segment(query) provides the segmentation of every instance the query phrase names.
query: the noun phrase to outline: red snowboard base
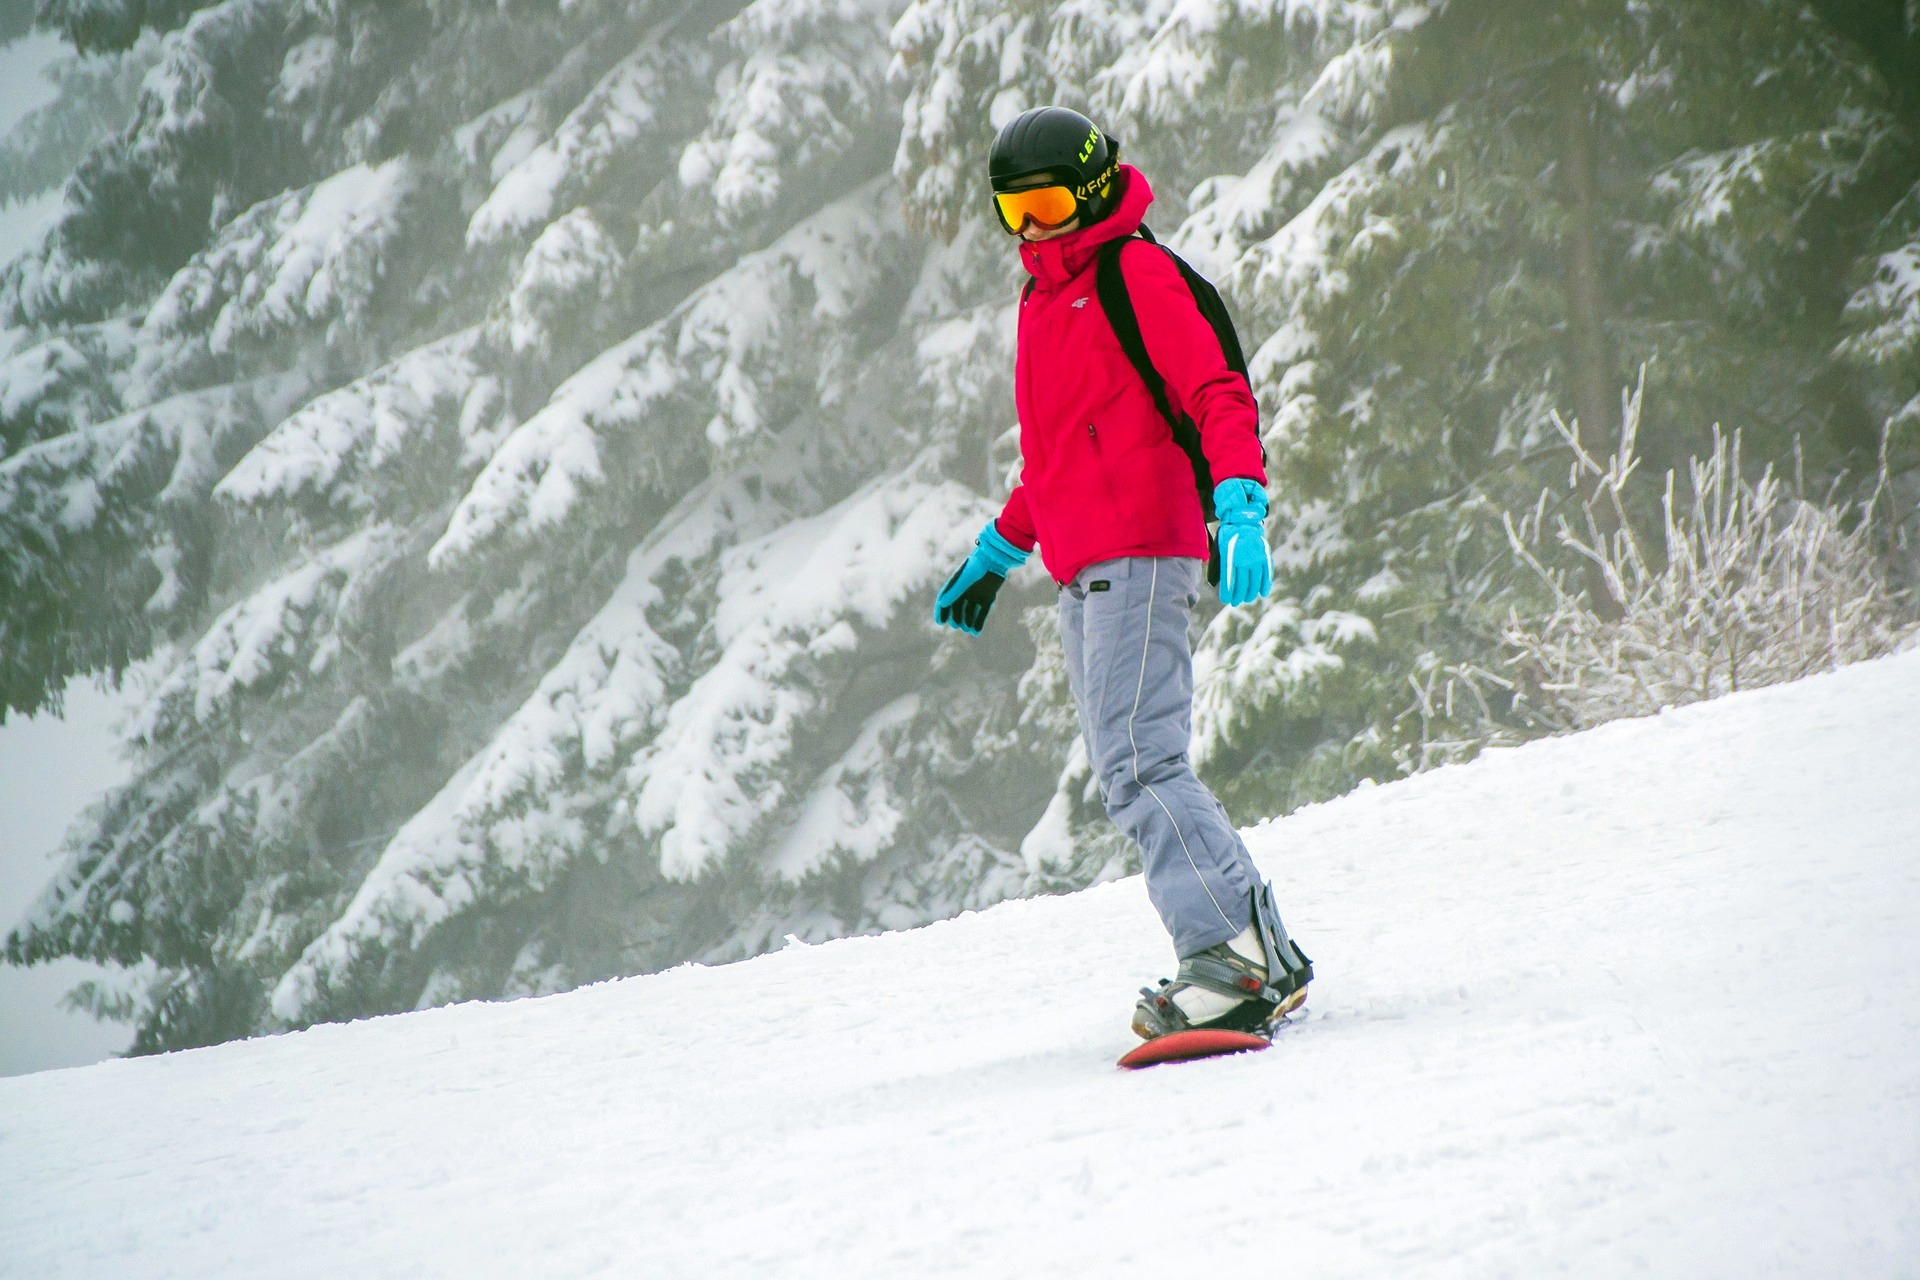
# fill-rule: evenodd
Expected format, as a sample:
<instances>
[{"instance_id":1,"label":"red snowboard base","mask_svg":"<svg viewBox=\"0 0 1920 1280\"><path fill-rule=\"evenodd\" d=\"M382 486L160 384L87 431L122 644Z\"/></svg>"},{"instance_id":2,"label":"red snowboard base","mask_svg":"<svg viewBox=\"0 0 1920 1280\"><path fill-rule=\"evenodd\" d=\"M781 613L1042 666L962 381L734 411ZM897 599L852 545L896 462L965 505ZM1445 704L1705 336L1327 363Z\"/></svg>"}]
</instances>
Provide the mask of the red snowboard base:
<instances>
[{"instance_id":1,"label":"red snowboard base","mask_svg":"<svg viewBox=\"0 0 1920 1280\"><path fill-rule=\"evenodd\" d=\"M1118 1060L1118 1066L1129 1069L1138 1069L1161 1063L1267 1049L1271 1044L1267 1038L1243 1032L1212 1029L1198 1029L1174 1033L1144 1042Z\"/></svg>"}]
</instances>

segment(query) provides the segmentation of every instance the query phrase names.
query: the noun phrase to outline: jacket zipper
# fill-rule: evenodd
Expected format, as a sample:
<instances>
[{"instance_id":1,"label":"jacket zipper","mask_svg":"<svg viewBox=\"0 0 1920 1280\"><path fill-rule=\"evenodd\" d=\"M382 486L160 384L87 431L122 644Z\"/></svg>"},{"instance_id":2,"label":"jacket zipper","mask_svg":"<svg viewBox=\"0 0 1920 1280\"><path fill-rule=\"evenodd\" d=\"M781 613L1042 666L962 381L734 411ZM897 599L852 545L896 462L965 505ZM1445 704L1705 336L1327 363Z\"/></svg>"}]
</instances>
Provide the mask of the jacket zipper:
<instances>
[{"instance_id":1,"label":"jacket zipper","mask_svg":"<svg viewBox=\"0 0 1920 1280\"><path fill-rule=\"evenodd\" d=\"M1118 509L1118 496L1115 485L1106 465L1104 454L1095 424L1088 421L1086 429L1093 451L1095 467L1099 475L1100 483L1109 503L1114 509Z\"/></svg>"}]
</instances>

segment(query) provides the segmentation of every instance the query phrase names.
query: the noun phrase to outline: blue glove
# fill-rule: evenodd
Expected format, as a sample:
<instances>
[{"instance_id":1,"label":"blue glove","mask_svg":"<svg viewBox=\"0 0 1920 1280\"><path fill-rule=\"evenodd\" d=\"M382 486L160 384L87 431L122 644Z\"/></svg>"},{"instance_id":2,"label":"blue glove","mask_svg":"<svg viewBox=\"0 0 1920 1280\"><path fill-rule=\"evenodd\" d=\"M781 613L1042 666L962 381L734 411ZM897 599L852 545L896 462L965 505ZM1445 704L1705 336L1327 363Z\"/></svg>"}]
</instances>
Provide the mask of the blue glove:
<instances>
[{"instance_id":1,"label":"blue glove","mask_svg":"<svg viewBox=\"0 0 1920 1280\"><path fill-rule=\"evenodd\" d=\"M1269 504L1264 489L1248 479L1230 479L1221 482L1214 490L1214 508L1219 521L1218 540L1220 560L1219 595L1223 604L1230 607L1249 604L1266 596L1272 588L1271 562L1263 527Z\"/></svg>"},{"instance_id":2,"label":"blue glove","mask_svg":"<svg viewBox=\"0 0 1920 1280\"><path fill-rule=\"evenodd\" d=\"M1030 554L1015 547L998 532L996 523L990 520L978 537L973 552L941 589L936 599L934 617L937 624L952 627L972 635L979 635L998 591L1008 573L1026 562Z\"/></svg>"}]
</instances>

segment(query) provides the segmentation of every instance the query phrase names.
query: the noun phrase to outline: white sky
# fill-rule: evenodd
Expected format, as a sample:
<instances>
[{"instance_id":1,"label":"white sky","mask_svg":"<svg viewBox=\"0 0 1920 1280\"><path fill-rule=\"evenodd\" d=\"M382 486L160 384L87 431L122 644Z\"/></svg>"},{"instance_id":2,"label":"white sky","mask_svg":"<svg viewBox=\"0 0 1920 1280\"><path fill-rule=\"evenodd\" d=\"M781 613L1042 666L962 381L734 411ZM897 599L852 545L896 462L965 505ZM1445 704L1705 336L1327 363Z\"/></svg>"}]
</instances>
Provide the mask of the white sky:
<instances>
[{"instance_id":1,"label":"white sky","mask_svg":"<svg viewBox=\"0 0 1920 1280\"><path fill-rule=\"evenodd\" d=\"M65 717L10 718L0 729L0 933L13 928L57 868L53 856L68 825L91 800L126 776L112 729L127 699L77 680L67 691ZM22 969L0 965L0 1075L94 1062L126 1047L130 1030L118 1024L103 1025L59 1008L59 1000L73 985L99 973L94 967L74 960Z\"/></svg>"},{"instance_id":2,"label":"white sky","mask_svg":"<svg viewBox=\"0 0 1920 1280\"><path fill-rule=\"evenodd\" d=\"M70 823L90 800L125 776L111 728L126 697L101 692L83 681L68 689L65 720L43 715L29 720L11 716L0 729L0 935L12 928L51 876L55 864L50 857ZM57 1003L69 988L97 972L92 966L70 961L23 970L0 964L0 1075L94 1062L125 1047L130 1035L124 1026L99 1024L61 1009ZM50 36L36 35L0 49L0 134L6 133L28 111L50 99L53 91L39 73L63 48ZM59 206L56 191L23 203L0 206L0 261L9 260L35 240Z\"/></svg>"},{"instance_id":3,"label":"white sky","mask_svg":"<svg viewBox=\"0 0 1920 1280\"><path fill-rule=\"evenodd\" d=\"M10 132L14 124L28 112L52 98L54 90L39 72L61 52L63 45L51 35L37 34L0 48L0 135ZM57 191L17 204L0 203L0 261L9 260L35 239L58 207L59 195ZM0 0L0 4L23 3L27 0Z\"/></svg>"},{"instance_id":4,"label":"white sky","mask_svg":"<svg viewBox=\"0 0 1920 1280\"><path fill-rule=\"evenodd\" d=\"M39 33L0 48L0 137L10 132L22 116L53 98L54 87L40 75L42 69L56 58L64 47L52 36ZM57 191L20 204L0 203L0 263L11 259L36 238L58 205ZM0 0L0 4L21 3L25 0Z\"/></svg>"}]
</instances>

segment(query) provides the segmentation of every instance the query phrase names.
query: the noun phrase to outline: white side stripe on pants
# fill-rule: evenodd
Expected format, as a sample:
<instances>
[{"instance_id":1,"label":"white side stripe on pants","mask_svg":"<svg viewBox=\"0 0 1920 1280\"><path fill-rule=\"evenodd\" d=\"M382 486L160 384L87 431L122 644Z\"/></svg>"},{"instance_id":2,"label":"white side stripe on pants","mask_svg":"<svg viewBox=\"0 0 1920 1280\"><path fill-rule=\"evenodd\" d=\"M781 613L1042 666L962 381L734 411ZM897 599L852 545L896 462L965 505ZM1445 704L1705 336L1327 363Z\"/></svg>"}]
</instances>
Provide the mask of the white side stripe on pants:
<instances>
[{"instance_id":1,"label":"white side stripe on pants","mask_svg":"<svg viewBox=\"0 0 1920 1280\"><path fill-rule=\"evenodd\" d=\"M1135 701L1128 723L1129 740L1132 747L1133 769L1136 783L1151 796L1167 816L1185 855L1203 889L1225 923L1233 927L1238 927L1221 906L1197 866L1177 821L1169 808L1153 788L1140 778L1137 740L1135 736L1135 722L1142 698L1148 655L1150 650L1153 609L1157 591L1158 559L1152 561L1146 631Z\"/></svg>"}]
</instances>

